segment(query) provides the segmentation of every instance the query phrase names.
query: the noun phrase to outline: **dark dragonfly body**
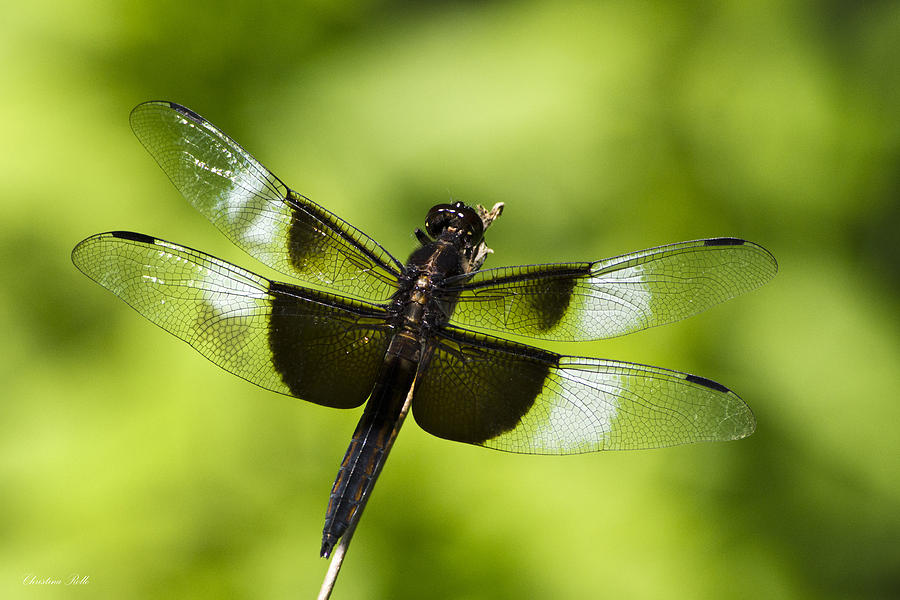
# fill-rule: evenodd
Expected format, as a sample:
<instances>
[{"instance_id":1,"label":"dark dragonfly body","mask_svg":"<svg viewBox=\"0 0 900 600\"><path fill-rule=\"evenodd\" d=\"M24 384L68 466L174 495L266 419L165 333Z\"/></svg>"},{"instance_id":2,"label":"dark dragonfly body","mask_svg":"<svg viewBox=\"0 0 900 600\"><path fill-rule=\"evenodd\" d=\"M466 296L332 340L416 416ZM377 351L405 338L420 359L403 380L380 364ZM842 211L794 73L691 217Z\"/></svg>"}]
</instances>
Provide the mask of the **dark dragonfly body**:
<instances>
[{"instance_id":1,"label":"dark dragonfly body","mask_svg":"<svg viewBox=\"0 0 900 600\"><path fill-rule=\"evenodd\" d=\"M390 304L388 321L393 325L395 331L388 347L375 387L354 433L333 486L326 515L321 555L327 557L337 541L345 532L374 485L378 471L386 456L386 448L406 398L412 387L418 367L422 362L423 348L427 343L429 330L448 322L455 304L451 296L436 297L434 292L448 278L469 273L475 250L482 241L483 229L482 220L474 210L458 202L452 205L444 204L433 207L426 220L426 230L437 237L433 240L422 231L416 233L423 245L412 253L400 279L400 286Z\"/></svg>"},{"instance_id":2,"label":"dark dragonfly body","mask_svg":"<svg viewBox=\"0 0 900 600\"><path fill-rule=\"evenodd\" d=\"M266 265L308 285L274 281L200 251L141 233L116 231L94 235L80 242L71 253L76 267L152 321L183 340L220 367L261 387L323 406L348 409L366 405L331 491L321 551L326 556L356 519L373 486L407 397L418 425L437 437L510 452L542 454L566 454L740 439L752 433L756 422L748 406L727 387L704 377L636 363L562 355L491 334L513 334L542 340L581 341L609 338L684 319L766 283L778 270L773 256L759 245L737 238L711 238L671 244L594 261L479 269L488 252L483 240L484 229L499 213L458 203L434 206L417 236L420 244L404 266L369 236L289 187L219 129L189 109L171 102L147 102L133 109L130 122L136 135L186 199L237 245Z\"/></svg>"}]
</instances>

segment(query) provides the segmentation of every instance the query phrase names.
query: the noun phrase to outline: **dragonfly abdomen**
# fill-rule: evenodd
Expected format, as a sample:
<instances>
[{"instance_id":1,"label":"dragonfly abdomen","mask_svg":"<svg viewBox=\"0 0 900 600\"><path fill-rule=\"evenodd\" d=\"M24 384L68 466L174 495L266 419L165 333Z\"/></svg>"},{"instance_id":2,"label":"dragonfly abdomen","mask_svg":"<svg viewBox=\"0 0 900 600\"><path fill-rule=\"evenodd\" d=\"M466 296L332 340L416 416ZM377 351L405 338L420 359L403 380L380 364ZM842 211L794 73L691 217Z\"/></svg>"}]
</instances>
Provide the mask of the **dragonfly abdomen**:
<instances>
[{"instance_id":1,"label":"dragonfly abdomen","mask_svg":"<svg viewBox=\"0 0 900 600\"><path fill-rule=\"evenodd\" d=\"M412 385L416 370L415 363L400 357L389 355L346 452L330 495L323 534L321 556L328 557L338 540L356 518L372 488L381 466L385 460L387 446L408 393Z\"/></svg>"}]
</instances>

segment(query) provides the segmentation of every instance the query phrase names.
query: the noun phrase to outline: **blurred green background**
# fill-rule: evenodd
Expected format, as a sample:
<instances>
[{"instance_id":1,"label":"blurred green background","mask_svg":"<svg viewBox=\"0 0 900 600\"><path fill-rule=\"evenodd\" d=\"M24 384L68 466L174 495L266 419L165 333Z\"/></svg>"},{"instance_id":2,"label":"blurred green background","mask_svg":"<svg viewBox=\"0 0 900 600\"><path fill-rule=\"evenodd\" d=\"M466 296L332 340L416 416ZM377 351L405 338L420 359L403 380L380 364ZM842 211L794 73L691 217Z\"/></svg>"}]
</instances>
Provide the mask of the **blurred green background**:
<instances>
[{"instance_id":1,"label":"blurred green background","mask_svg":"<svg viewBox=\"0 0 900 600\"><path fill-rule=\"evenodd\" d=\"M0 438L0 598L311 598L328 566L317 555L328 492L359 413L326 409L257 389L215 367L76 271L68 256L77 241L100 230L131 229L200 248L271 277L272 273L236 249L182 199L128 129L128 110L145 99L171 99L189 106L228 132L290 185L358 226L403 259L416 243L412 233L430 206L450 198L489 205L504 200L508 210L490 232L491 265L595 259L670 242L720 235L745 237L765 245L780 260L780 274L767 287L682 323L596 344L543 345L567 353L642 362L702 374L735 389L756 411L759 431L743 442L569 457L507 455L433 438L407 422L348 553L335 598L886 598L900 595L900 202L900 5L894 2L568 3L213 2L90 2L82 1L8 5L0 26L0 335L3 434ZM89 576L85 586L23 585L25 577L64 579Z\"/></svg>"}]
</instances>

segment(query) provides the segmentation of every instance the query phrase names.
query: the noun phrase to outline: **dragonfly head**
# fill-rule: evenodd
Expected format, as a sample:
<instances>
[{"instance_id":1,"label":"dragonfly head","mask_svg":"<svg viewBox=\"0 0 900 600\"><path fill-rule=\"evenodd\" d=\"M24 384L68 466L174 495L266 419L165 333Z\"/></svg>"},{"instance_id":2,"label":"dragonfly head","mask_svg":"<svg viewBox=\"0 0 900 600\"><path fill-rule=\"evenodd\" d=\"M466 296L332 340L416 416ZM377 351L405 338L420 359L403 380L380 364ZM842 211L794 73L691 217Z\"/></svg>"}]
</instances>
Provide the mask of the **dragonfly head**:
<instances>
[{"instance_id":1,"label":"dragonfly head","mask_svg":"<svg viewBox=\"0 0 900 600\"><path fill-rule=\"evenodd\" d=\"M484 234L484 226L481 218L476 210L459 201L452 204L439 204L431 208L425 220L425 227L427 232L432 238L436 239L446 232L454 236L461 236L470 248L480 243Z\"/></svg>"}]
</instances>

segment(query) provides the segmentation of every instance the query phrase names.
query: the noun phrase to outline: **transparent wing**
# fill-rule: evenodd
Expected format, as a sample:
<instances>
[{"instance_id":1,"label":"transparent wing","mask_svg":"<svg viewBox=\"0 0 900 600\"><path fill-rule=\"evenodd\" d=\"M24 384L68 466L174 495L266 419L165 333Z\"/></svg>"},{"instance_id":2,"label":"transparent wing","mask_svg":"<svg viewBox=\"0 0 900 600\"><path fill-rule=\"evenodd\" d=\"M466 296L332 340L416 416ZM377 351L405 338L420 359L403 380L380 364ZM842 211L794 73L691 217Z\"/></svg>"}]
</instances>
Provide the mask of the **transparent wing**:
<instances>
[{"instance_id":1,"label":"transparent wing","mask_svg":"<svg viewBox=\"0 0 900 600\"><path fill-rule=\"evenodd\" d=\"M437 334L417 377L412 407L415 419L423 429L438 437L511 452L542 454L571 454L597 451L652 448L704 441L723 441L746 437L755 430L755 419L749 407L725 386L701 377L650 366L606 360L558 355L529 346L449 327Z\"/></svg>"},{"instance_id":2,"label":"transparent wing","mask_svg":"<svg viewBox=\"0 0 900 600\"><path fill-rule=\"evenodd\" d=\"M447 281L443 291L449 296L459 294L452 320L455 324L549 340L582 341L613 337L680 320L763 285L776 274L778 264L767 250L751 242L734 238L715 238L672 244L590 263L550 264L482 270L469 278L459 277Z\"/></svg>"},{"instance_id":3,"label":"transparent wing","mask_svg":"<svg viewBox=\"0 0 900 600\"><path fill-rule=\"evenodd\" d=\"M201 116L180 105L169 102L148 102L139 105L132 111L130 121L134 133L187 200L222 231L231 241L265 264L285 274L365 300L384 301L394 292L401 265L377 243L365 234L310 200L290 189L237 143Z\"/></svg>"},{"instance_id":4,"label":"transparent wing","mask_svg":"<svg viewBox=\"0 0 900 600\"><path fill-rule=\"evenodd\" d=\"M369 395L385 353L390 333L380 306L271 281L209 255L156 238L129 232L110 232L89 237L76 246L72 254L73 263L84 273L125 301L146 318L191 345L206 358L226 370L264 388L326 406L344 408L359 406Z\"/></svg>"}]
</instances>

